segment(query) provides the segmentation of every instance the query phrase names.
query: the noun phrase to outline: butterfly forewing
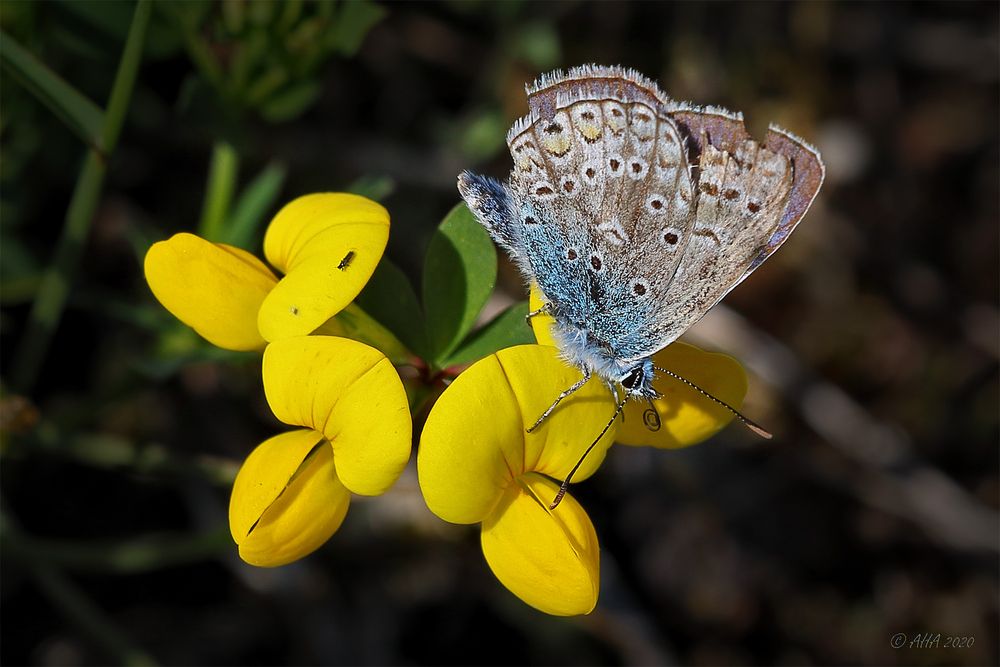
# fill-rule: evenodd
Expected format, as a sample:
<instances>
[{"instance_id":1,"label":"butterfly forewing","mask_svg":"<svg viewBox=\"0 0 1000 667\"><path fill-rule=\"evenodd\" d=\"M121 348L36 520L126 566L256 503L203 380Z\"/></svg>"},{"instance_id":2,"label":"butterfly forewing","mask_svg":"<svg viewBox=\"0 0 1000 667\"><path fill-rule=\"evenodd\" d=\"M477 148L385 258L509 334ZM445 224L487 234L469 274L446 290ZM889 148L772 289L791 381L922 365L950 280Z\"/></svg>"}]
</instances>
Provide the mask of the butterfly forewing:
<instances>
[{"instance_id":1,"label":"butterfly forewing","mask_svg":"<svg viewBox=\"0 0 1000 667\"><path fill-rule=\"evenodd\" d=\"M670 100L651 80L619 67L587 66L545 76L528 88L529 114L515 123L507 137L515 167L503 196L511 216L508 226L479 215L487 229L507 245L527 278L539 284L568 340L578 349L567 357L606 375L648 356L673 341L778 248L808 209L823 180L823 166L816 151L784 130L772 127L764 144L758 144L745 130L741 116L721 109L693 107ZM480 205L479 192L493 190L459 183L467 200Z\"/></svg>"},{"instance_id":2,"label":"butterfly forewing","mask_svg":"<svg viewBox=\"0 0 1000 667\"><path fill-rule=\"evenodd\" d=\"M650 81L617 70L612 77L548 79L532 89L528 101L533 113L518 123L508 140L516 163L527 155L539 157L525 167L543 163L547 185L554 185L552 202L559 215L545 220L561 231L565 267L555 267L555 275L548 275L552 249L526 246L536 280L556 307L597 333L613 355L630 355L647 346L648 334L640 324L654 315L653 291L663 290L681 257L688 228L694 220L693 186L682 138L674 120L660 113L665 101ZM534 187L515 168L511 185L533 204L538 197ZM643 266L641 259L647 255L664 260L656 266ZM528 230L528 236L548 244L542 230ZM566 294L565 284L574 283L577 291Z\"/></svg>"}]
</instances>

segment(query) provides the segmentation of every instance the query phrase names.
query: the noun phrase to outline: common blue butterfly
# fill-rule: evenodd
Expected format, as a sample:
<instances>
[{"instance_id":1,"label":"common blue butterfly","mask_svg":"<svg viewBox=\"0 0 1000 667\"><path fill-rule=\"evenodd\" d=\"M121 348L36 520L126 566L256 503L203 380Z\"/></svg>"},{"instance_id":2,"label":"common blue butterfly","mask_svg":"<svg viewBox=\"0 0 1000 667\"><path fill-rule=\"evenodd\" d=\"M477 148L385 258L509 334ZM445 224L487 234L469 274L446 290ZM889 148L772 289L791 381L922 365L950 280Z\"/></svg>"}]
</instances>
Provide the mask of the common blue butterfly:
<instances>
[{"instance_id":1,"label":"common blue butterfly","mask_svg":"<svg viewBox=\"0 0 1000 667\"><path fill-rule=\"evenodd\" d=\"M581 369L584 378L561 394L530 430L540 425L556 406L596 373L618 398L618 386L624 393L609 427L629 398L648 400L658 397L652 382L657 371L687 383L726 407L757 432L766 433L730 407L682 377L653 365L652 355L675 340L779 248L807 211L824 180L824 167L816 148L773 124L761 145L746 132L741 114L714 107L699 107L669 99L653 81L630 69L589 65L543 75L527 88L529 114L515 122L506 138L515 165L506 184L466 171L458 177L459 191L480 223L509 254L527 280L537 284L555 321L554 335L563 358ZM552 507L558 504L573 473L569 473Z\"/></svg>"}]
</instances>

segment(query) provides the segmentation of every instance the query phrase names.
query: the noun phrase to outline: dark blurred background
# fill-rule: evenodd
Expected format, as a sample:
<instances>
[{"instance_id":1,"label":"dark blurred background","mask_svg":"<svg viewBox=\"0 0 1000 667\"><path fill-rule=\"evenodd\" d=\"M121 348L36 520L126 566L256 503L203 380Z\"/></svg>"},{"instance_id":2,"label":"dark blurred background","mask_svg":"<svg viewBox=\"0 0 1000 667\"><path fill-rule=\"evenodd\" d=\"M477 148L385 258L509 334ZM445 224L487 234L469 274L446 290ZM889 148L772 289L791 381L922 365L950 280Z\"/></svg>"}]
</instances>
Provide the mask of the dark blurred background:
<instances>
[{"instance_id":1,"label":"dark blurred background","mask_svg":"<svg viewBox=\"0 0 1000 667\"><path fill-rule=\"evenodd\" d=\"M155 3L134 91L58 325L33 382L13 381L32 303L55 252L87 146L5 69L0 80L0 275L2 279L2 540L0 661L6 664L693 664L848 664L985 665L998 663L998 322L998 62L998 3L702 3L480 2L344 4L232 3ZM494 579L482 558L477 528L444 524L425 509L412 466L386 497L356 500L341 530L318 553L293 566L264 571L239 562L226 525L229 484L237 465L256 444L279 430L262 396L257 357L215 354L163 311L145 286L140 261L148 243L200 225L211 165L229 164L232 191L256 193L270 217L280 204L307 192L351 189L381 199L393 216L388 255L416 279L431 231L457 200L454 177L464 167L503 177L511 169L503 134L526 109L523 86L542 71L591 62L632 66L655 80L674 98L742 110L757 137L774 121L819 146L829 171L817 203L785 247L684 338L737 356L752 374L745 412L777 434L766 443L733 426L704 445L674 452L616 447L599 473L573 490L595 522L602 547L602 592L598 608L587 618L553 619L524 606ZM0 8L6 50L13 39L103 108L108 99L135 4L128 2L6 2ZM504 264L497 302L523 297L518 277Z\"/></svg>"}]
</instances>

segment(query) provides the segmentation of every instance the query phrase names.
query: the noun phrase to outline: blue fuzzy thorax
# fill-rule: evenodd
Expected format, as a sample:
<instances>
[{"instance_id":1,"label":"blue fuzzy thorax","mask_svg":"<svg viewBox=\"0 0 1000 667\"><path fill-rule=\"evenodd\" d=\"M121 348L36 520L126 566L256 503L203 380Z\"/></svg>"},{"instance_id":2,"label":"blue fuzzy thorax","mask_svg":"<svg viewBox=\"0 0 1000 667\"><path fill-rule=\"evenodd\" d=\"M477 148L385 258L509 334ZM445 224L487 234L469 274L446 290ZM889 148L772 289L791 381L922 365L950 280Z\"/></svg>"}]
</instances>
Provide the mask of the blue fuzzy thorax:
<instances>
[{"instance_id":1,"label":"blue fuzzy thorax","mask_svg":"<svg viewBox=\"0 0 1000 667\"><path fill-rule=\"evenodd\" d=\"M587 370L601 378L617 396L617 387L621 386L628 395L644 398L656 398L660 395L652 387L654 375L653 361L649 358L634 360L624 360L615 356L605 345L590 332L564 321L555 313L555 325L552 332L561 355L567 362L579 368Z\"/></svg>"}]
</instances>

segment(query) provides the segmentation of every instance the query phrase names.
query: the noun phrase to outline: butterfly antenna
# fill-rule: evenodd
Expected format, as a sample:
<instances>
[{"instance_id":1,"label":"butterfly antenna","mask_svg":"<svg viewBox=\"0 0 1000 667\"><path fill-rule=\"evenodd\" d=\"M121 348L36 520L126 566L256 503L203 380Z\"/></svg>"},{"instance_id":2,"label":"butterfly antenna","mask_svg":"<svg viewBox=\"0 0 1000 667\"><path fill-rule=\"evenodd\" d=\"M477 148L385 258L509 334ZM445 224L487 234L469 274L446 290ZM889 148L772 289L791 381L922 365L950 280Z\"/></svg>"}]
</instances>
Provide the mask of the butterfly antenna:
<instances>
[{"instance_id":1,"label":"butterfly antenna","mask_svg":"<svg viewBox=\"0 0 1000 667\"><path fill-rule=\"evenodd\" d=\"M567 491L572 478L589 454L603 437L617 418L621 413L628 398L627 395L618 405L612 417L594 441L589 446L574 466L561 484L558 492L553 501L548 508L553 511L560 503Z\"/></svg>"},{"instance_id":2,"label":"butterfly antenna","mask_svg":"<svg viewBox=\"0 0 1000 667\"><path fill-rule=\"evenodd\" d=\"M661 372L687 385L713 401L727 409L730 412L749 429L759 436L765 439L772 439L773 435L762 427L758 425L731 406L708 392L689 380L669 370L654 366L654 370Z\"/></svg>"}]
</instances>

